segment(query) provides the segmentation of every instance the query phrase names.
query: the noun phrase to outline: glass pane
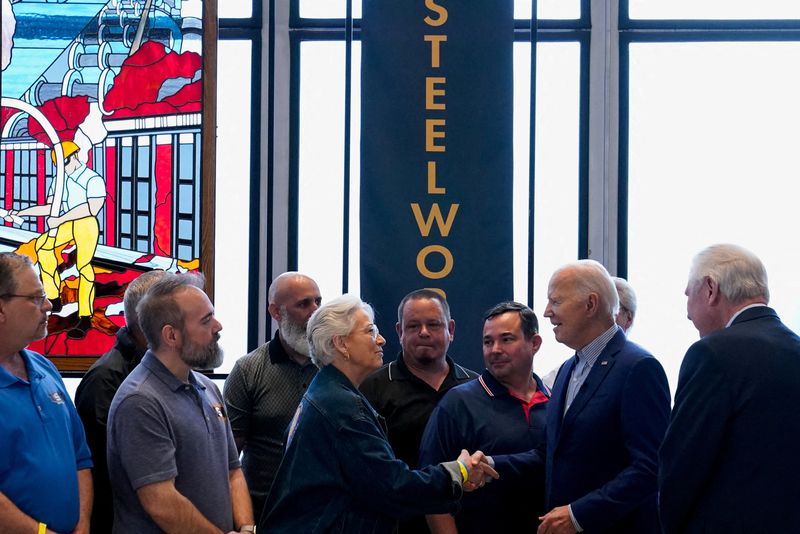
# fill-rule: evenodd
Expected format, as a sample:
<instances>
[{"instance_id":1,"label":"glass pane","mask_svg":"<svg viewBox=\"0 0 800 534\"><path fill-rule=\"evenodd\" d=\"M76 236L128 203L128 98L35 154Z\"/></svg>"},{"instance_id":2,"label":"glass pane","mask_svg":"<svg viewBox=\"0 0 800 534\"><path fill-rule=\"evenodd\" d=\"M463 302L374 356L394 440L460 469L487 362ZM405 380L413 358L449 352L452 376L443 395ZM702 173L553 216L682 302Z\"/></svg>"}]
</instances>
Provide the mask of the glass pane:
<instances>
[{"instance_id":1,"label":"glass pane","mask_svg":"<svg viewBox=\"0 0 800 534\"><path fill-rule=\"evenodd\" d=\"M252 16L252 12L253 0L225 0L218 2L218 18L248 18Z\"/></svg>"},{"instance_id":2,"label":"glass pane","mask_svg":"<svg viewBox=\"0 0 800 534\"><path fill-rule=\"evenodd\" d=\"M581 15L581 4L580 0L538 0L537 5L537 14L539 19L579 19ZM532 12L532 0L514 0L514 17L517 19L530 19Z\"/></svg>"},{"instance_id":3,"label":"glass pane","mask_svg":"<svg viewBox=\"0 0 800 534\"><path fill-rule=\"evenodd\" d=\"M299 0L299 13L301 18L314 18L343 19L346 15L346 0ZM352 15L354 19L361 18L362 8L362 4L361 0L352 0Z\"/></svg>"},{"instance_id":4,"label":"glass pane","mask_svg":"<svg viewBox=\"0 0 800 534\"><path fill-rule=\"evenodd\" d=\"M352 75L351 94L351 127L350 164L351 174L350 218L348 291L355 294L360 294L360 234L359 230L360 214L360 133L361 113L361 42L353 42L351 70Z\"/></svg>"},{"instance_id":5,"label":"glass pane","mask_svg":"<svg viewBox=\"0 0 800 534\"><path fill-rule=\"evenodd\" d=\"M251 82L252 44L249 40L219 40L217 130L215 248L215 303L216 315L224 326L220 342L227 355L223 364L216 372L229 373L236 359L247 352L247 330L251 315L246 304L249 297L249 232L251 225L249 206L250 193L251 121ZM258 227L256 218L252 226Z\"/></svg>"},{"instance_id":6,"label":"glass pane","mask_svg":"<svg viewBox=\"0 0 800 534\"><path fill-rule=\"evenodd\" d=\"M796 0L675 0L658 2L651 0L629 0L629 16L633 19L795 19L800 18L800 3Z\"/></svg>"},{"instance_id":7,"label":"glass pane","mask_svg":"<svg viewBox=\"0 0 800 534\"><path fill-rule=\"evenodd\" d=\"M300 53L299 120L298 247L298 268L316 280L323 296L327 300L342 293L343 204L345 48L344 42L302 42Z\"/></svg>"},{"instance_id":8,"label":"glass pane","mask_svg":"<svg viewBox=\"0 0 800 534\"><path fill-rule=\"evenodd\" d=\"M555 342L551 329L542 315L546 304L548 280L553 271L564 263L577 259L578 237L579 130L580 48L579 43L539 43L537 47L536 129L534 237L533 308L539 319L544 348L535 357L535 371L543 376L560 365L571 352ZM527 270L530 240L528 235L529 193L530 44L516 43L514 49L514 285L516 299L525 303L528 289Z\"/></svg>"},{"instance_id":9,"label":"glass pane","mask_svg":"<svg viewBox=\"0 0 800 534\"><path fill-rule=\"evenodd\" d=\"M684 353L699 336L686 315L686 298L684 294L691 257L704 247L717 242L737 243L753 251L763 260L768 271L774 308L791 329L800 330L800 287L797 283L796 265L800 262L800 248L795 241L778 237L791 234L800 224L796 199L800 193L796 133L800 118L800 72L793 67L800 62L800 43L696 43L636 44L630 46L629 193L629 279L638 294L638 312L631 336L654 353L665 366L673 392Z\"/></svg>"}]
</instances>

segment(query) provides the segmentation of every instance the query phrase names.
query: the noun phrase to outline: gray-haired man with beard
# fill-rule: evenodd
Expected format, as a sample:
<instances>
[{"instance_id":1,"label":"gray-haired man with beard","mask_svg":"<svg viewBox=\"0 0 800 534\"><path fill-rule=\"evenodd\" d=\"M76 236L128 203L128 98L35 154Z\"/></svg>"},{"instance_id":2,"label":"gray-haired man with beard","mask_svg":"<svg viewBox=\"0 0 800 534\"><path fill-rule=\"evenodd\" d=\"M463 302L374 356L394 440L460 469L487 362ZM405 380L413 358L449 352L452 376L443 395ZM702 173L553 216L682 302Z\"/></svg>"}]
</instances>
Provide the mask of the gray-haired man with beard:
<instances>
[{"instance_id":1,"label":"gray-haired man with beard","mask_svg":"<svg viewBox=\"0 0 800 534\"><path fill-rule=\"evenodd\" d=\"M215 533L253 530L253 511L232 433L226 416L221 394L212 381L194 369L213 369L222 363L223 355L218 343L221 325L214 315L214 308L202 289L203 277L194 275L178 275L169 273L151 286L137 307L140 326L150 349L120 387L110 406L108 426L108 464L114 499L114 533L140 534L170 532Z\"/></svg>"},{"instance_id":2,"label":"gray-haired man with beard","mask_svg":"<svg viewBox=\"0 0 800 534\"><path fill-rule=\"evenodd\" d=\"M237 361L225 383L224 396L237 448L243 452L243 469L251 494L254 512L259 516L283 455L286 430L303 395L318 370L310 360L305 328L311 315L322 304L318 286L310 277L296 272L287 272L278 276L270 286L268 312L280 326L271 340Z\"/></svg>"}]
</instances>

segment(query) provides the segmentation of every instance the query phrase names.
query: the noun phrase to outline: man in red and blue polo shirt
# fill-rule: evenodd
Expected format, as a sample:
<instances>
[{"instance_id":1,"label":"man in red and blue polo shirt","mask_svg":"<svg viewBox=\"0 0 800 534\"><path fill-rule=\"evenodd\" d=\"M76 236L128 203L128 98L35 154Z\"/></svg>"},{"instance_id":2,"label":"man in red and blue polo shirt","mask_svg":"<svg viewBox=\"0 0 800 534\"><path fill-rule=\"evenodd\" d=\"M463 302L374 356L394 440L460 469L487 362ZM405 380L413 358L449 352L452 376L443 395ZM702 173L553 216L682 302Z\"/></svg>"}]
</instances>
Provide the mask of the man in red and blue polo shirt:
<instances>
[{"instance_id":1,"label":"man in red and blue polo shirt","mask_svg":"<svg viewBox=\"0 0 800 534\"><path fill-rule=\"evenodd\" d=\"M545 416L549 393L533 370L533 359L541 344L536 316L530 308L515 302L502 302L486 312L483 334L483 354L486 368L478 380L455 387L446 394L433 411L423 436L420 451L420 466L439 463L454 451L479 449L489 455L518 453L538 447L545 439ZM544 510L544 487L533 480L514 477L518 480L498 481L478 491L463 495L461 511L454 517L448 514L427 516L432 533L452 532L454 525L459 533L510 532L525 529L533 533Z\"/></svg>"}]
</instances>

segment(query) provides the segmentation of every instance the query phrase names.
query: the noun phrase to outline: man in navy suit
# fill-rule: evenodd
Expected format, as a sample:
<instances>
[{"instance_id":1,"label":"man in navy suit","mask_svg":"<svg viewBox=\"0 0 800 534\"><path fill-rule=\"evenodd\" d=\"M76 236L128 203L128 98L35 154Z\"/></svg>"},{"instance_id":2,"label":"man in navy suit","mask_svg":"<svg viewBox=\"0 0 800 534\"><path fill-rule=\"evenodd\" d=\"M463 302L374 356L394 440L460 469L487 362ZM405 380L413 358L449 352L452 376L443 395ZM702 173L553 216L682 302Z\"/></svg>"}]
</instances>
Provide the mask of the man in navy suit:
<instances>
[{"instance_id":1,"label":"man in navy suit","mask_svg":"<svg viewBox=\"0 0 800 534\"><path fill-rule=\"evenodd\" d=\"M645 534L659 532L656 509L657 455L668 421L670 406L669 388L662 366L650 353L627 339L614 320L618 307L618 297L613 281L604 267L593 260L583 260L565 266L555 272L548 286L548 302L544 315L550 319L557 341L577 351L558 371L548 408L546 450L536 450L522 455L498 456L493 459L502 480L506 477L541 475L544 466L547 511L538 530L538 534L585 533Z\"/></svg>"},{"instance_id":2,"label":"man in navy suit","mask_svg":"<svg viewBox=\"0 0 800 534\"><path fill-rule=\"evenodd\" d=\"M800 527L800 385L800 338L781 322L774 310L768 307L769 295L766 272L761 261L749 251L734 245L714 245L700 252L693 261L686 290L688 316L702 337L689 348L682 363L672 418L659 457L659 499L661 522L665 533L729 532L797 532Z\"/></svg>"}]
</instances>

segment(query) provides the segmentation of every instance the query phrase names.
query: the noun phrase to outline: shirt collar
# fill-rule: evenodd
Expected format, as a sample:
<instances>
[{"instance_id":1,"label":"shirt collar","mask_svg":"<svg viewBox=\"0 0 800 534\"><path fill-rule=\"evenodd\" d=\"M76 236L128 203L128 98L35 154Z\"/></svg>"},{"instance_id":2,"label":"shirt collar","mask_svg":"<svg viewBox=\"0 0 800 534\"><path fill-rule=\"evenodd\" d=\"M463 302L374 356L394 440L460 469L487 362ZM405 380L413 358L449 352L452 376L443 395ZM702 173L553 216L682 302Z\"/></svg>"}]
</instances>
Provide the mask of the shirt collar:
<instances>
[{"instance_id":1,"label":"shirt collar","mask_svg":"<svg viewBox=\"0 0 800 534\"><path fill-rule=\"evenodd\" d=\"M141 364L146 368L167 386L171 391L178 391L184 388L187 384L176 377L155 355L152 351L148 350L142 359ZM188 384L202 390L206 389L202 383L198 381L195 375L196 371L190 370L188 378Z\"/></svg>"},{"instance_id":2,"label":"shirt collar","mask_svg":"<svg viewBox=\"0 0 800 534\"><path fill-rule=\"evenodd\" d=\"M509 396L510 395L507 388L495 379L486 368L478 378L478 380L486 394L491 397ZM550 396L550 391L543 383L536 373L531 373L537 385L537 392L542 392L548 399Z\"/></svg>"},{"instance_id":3,"label":"shirt collar","mask_svg":"<svg viewBox=\"0 0 800 534\"><path fill-rule=\"evenodd\" d=\"M44 377L44 376L32 360L27 351L23 349L19 353L25 365L28 376L28 382L16 376L9 372L4 368L0 366L0 388L6 388L18 382L27 383L31 383L35 380L39 380Z\"/></svg>"},{"instance_id":4,"label":"shirt collar","mask_svg":"<svg viewBox=\"0 0 800 534\"><path fill-rule=\"evenodd\" d=\"M305 367L309 365L313 365L313 363L309 357L305 364L301 365L291 358L286 350L282 340L279 335L279 330L276 331L269 345L268 355L272 364L293 364L301 367Z\"/></svg>"},{"instance_id":5,"label":"shirt collar","mask_svg":"<svg viewBox=\"0 0 800 534\"><path fill-rule=\"evenodd\" d=\"M402 349L398 355L395 361L390 363L388 369L389 377L389 381L400 380L422 380L415 376L408 368L404 360ZM468 373L447 354L445 357L449 370L445 381L450 380L463 380L469 377Z\"/></svg>"},{"instance_id":6,"label":"shirt collar","mask_svg":"<svg viewBox=\"0 0 800 534\"><path fill-rule=\"evenodd\" d=\"M577 352L578 359L590 367L592 367L606 346L616 333L619 327L615 324L612 324L612 326Z\"/></svg>"},{"instance_id":7,"label":"shirt collar","mask_svg":"<svg viewBox=\"0 0 800 534\"><path fill-rule=\"evenodd\" d=\"M755 303L746 306L737 311L729 320L725 327L730 327L736 318L745 311L752 308L759 307L767 307L767 304L761 303Z\"/></svg>"}]
</instances>

